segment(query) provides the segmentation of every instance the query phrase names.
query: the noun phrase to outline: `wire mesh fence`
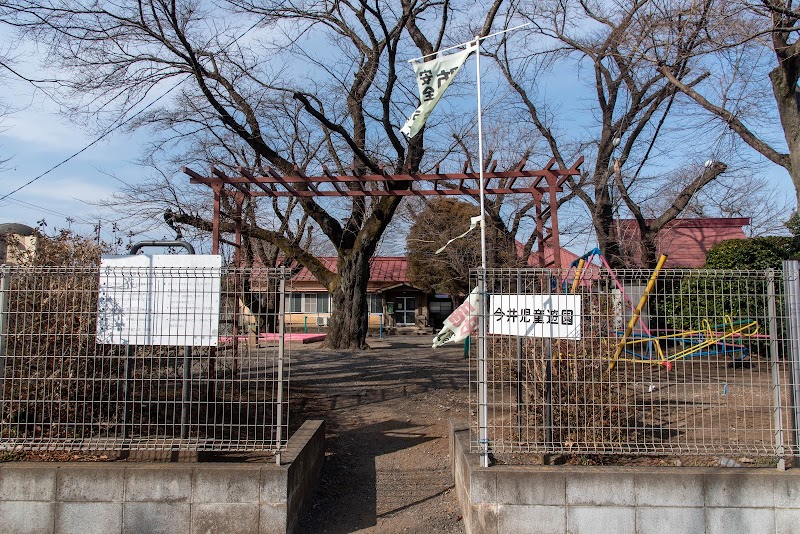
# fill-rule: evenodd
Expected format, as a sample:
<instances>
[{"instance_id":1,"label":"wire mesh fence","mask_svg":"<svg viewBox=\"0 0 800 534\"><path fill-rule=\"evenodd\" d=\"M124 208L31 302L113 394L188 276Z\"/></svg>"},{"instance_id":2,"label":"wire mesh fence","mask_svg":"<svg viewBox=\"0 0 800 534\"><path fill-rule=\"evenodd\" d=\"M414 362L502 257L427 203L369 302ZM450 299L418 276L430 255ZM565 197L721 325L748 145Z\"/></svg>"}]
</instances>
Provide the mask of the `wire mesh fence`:
<instances>
[{"instance_id":1,"label":"wire mesh fence","mask_svg":"<svg viewBox=\"0 0 800 534\"><path fill-rule=\"evenodd\" d=\"M280 269L245 270L163 267L2 267L0 284L0 450L96 450L281 451L288 437L289 355L282 341L283 307L286 277Z\"/></svg>"},{"instance_id":2,"label":"wire mesh fence","mask_svg":"<svg viewBox=\"0 0 800 534\"><path fill-rule=\"evenodd\" d=\"M586 454L673 455L750 454L778 458L798 452L793 412L792 366L798 367L798 328L792 328L785 286L800 283L797 272L682 270L662 271L651 280L652 271L618 271L613 274L592 267L578 276L574 270L487 270L483 320L488 334L472 342L471 393L473 412L477 415L474 452ZM481 272L472 273L475 286L481 285Z\"/></svg>"}]
</instances>

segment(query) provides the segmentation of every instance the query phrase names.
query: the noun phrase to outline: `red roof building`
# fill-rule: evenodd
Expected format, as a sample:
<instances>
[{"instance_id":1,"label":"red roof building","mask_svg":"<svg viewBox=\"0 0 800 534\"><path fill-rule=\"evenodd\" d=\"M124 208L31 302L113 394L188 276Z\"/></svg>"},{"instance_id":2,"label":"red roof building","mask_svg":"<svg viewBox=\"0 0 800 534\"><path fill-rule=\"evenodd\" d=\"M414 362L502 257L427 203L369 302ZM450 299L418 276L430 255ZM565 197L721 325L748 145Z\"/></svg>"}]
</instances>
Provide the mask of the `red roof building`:
<instances>
[{"instance_id":1,"label":"red roof building","mask_svg":"<svg viewBox=\"0 0 800 534\"><path fill-rule=\"evenodd\" d=\"M560 251L561 268L567 269L573 261L577 260L580 256L562 247ZM544 263L552 268L557 268L559 267L553 264L554 258L554 250L552 246L546 244L545 249L545 261ZM535 249L529 256L527 262L528 267L538 268L541 267L537 251ZM518 256L522 254L521 244L518 244Z\"/></svg>"},{"instance_id":2,"label":"red roof building","mask_svg":"<svg viewBox=\"0 0 800 534\"><path fill-rule=\"evenodd\" d=\"M750 218L694 218L690 219L676 219L666 225L656 237L657 254L668 254L667 268L700 268L705 264L707 252L715 245L726 240L747 238L742 228L750 224ZM624 219L619 222L619 230L629 267L641 267L640 234L636 221L632 219Z\"/></svg>"},{"instance_id":3,"label":"red roof building","mask_svg":"<svg viewBox=\"0 0 800 534\"><path fill-rule=\"evenodd\" d=\"M411 285L407 273L407 258L396 256L374 257L370 263L370 277L367 285L370 328L375 329L402 327L418 327L427 328L430 324L443 320L437 313L441 307L448 308L440 313L450 312L449 299L443 299L428 295ZM327 326L332 304L330 297L325 289L315 278L309 270L303 267L291 278L287 290L290 294L287 298L287 323L295 325L300 324L318 326ZM318 257L326 268L335 272L337 267L337 257ZM445 306L438 301L444 301Z\"/></svg>"},{"instance_id":4,"label":"red roof building","mask_svg":"<svg viewBox=\"0 0 800 534\"><path fill-rule=\"evenodd\" d=\"M452 311L452 300L446 295L428 295L411 284L407 274L408 260L403 256L374 257L370 263L370 277L367 287L370 315L369 321L372 328L382 325L386 327L407 327L440 328L443 321ZM306 268L302 268L290 280L288 291L292 294L287 300L287 310L290 314L287 320L290 324L317 324L328 325L325 317L329 315L332 304L326 291ZM566 268L578 256L562 248L561 253L563 267ZM329 269L335 272L337 257L320 257L319 260ZM528 261L528 267L538 267L536 255L531 255ZM546 251L546 261L552 261L553 252L550 246Z\"/></svg>"},{"instance_id":5,"label":"red roof building","mask_svg":"<svg viewBox=\"0 0 800 534\"><path fill-rule=\"evenodd\" d=\"M370 263L370 278L368 284L368 292L377 292L399 284L408 284L407 267L407 258L402 256L374 257ZM308 269L304 267L292 278L292 286L296 288L323 289ZM320 257L319 260L331 271L336 271L337 257Z\"/></svg>"}]
</instances>

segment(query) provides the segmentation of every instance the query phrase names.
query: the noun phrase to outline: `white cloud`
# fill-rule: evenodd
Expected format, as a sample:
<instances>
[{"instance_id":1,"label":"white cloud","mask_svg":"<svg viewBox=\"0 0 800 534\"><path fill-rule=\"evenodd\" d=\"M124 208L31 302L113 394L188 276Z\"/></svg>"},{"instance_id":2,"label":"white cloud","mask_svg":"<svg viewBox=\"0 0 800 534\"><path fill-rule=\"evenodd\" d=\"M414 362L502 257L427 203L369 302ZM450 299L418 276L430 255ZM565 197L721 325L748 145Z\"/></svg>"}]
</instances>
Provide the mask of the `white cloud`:
<instances>
[{"instance_id":1,"label":"white cloud","mask_svg":"<svg viewBox=\"0 0 800 534\"><path fill-rule=\"evenodd\" d=\"M43 179L29 186L24 189L24 199L31 198L30 202L45 201L64 201L73 200L77 202L93 202L108 197L118 189L111 183L100 181L83 179L72 176L66 176L51 180Z\"/></svg>"},{"instance_id":2,"label":"white cloud","mask_svg":"<svg viewBox=\"0 0 800 534\"><path fill-rule=\"evenodd\" d=\"M5 145L10 152L17 152L16 145L27 145L31 151L44 152L76 151L86 144L87 140L83 134L73 127L61 124L55 119L50 118L45 115L38 117L34 114L26 113L26 117L18 119L14 117L6 120L4 124L7 128L0 136L0 144ZM5 140L10 140L11 144L6 143Z\"/></svg>"}]
</instances>

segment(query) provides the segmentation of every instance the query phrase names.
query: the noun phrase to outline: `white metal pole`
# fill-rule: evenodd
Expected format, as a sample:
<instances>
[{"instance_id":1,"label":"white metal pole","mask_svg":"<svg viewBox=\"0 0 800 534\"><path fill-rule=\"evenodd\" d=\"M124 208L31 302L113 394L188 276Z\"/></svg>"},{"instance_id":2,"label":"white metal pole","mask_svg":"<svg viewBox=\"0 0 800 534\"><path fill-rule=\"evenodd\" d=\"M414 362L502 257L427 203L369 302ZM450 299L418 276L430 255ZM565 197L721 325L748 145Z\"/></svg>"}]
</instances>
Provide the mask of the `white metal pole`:
<instances>
[{"instance_id":1,"label":"white metal pole","mask_svg":"<svg viewBox=\"0 0 800 534\"><path fill-rule=\"evenodd\" d=\"M477 104L478 146L478 160L480 184L480 207L481 217L480 221L481 235L481 271L479 292L481 296L481 306L478 311L480 336L478 361L479 367L479 382L478 386L479 404L479 437L481 456L480 462L482 467L489 467L488 414L487 363L488 344L487 339L485 308L487 302L486 285L487 272L486 249L485 198L485 185L482 124L481 85L480 58L480 37L476 35L476 70Z\"/></svg>"},{"instance_id":2,"label":"white metal pole","mask_svg":"<svg viewBox=\"0 0 800 534\"><path fill-rule=\"evenodd\" d=\"M280 278L278 290L279 294L278 313L278 327L279 331L278 342L278 356L277 397L276 401L277 407L276 421L275 460L277 465L281 465L281 454L283 435L284 416L283 413L284 391L285 339L286 332L285 315L286 283L286 267L280 267Z\"/></svg>"},{"instance_id":3,"label":"white metal pole","mask_svg":"<svg viewBox=\"0 0 800 534\"><path fill-rule=\"evenodd\" d=\"M4 396L5 373L4 371L7 354L7 333L9 313L9 302L11 283L11 271L10 266L4 264L0 264L0 402ZM2 405L0 405L0 410L2 410Z\"/></svg>"},{"instance_id":4,"label":"white metal pole","mask_svg":"<svg viewBox=\"0 0 800 534\"><path fill-rule=\"evenodd\" d=\"M481 265L484 272L487 268L486 257L486 235L485 214L484 210L485 206L485 183L483 157L482 113L481 105L481 83L480 60L480 38L476 37L476 61L477 107L478 145L479 174L480 184L481 236Z\"/></svg>"},{"instance_id":5,"label":"white metal pole","mask_svg":"<svg viewBox=\"0 0 800 534\"><path fill-rule=\"evenodd\" d=\"M481 456L481 465L487 468L489 464L488 414L487 361L488 348L486 307L487 303L487 259L485 209L485 186L483 144L481 90L480 53L480 44L483 39L503 34L533 24L529 22L524 24L488 35L484 37L476 36L474 40L437 51L437 54L448 50L470 45L474 42L476 46L476 65L478 144L478 159L480 188L481 234L481 273L478 283L478 288L482 304L478 312L480 339L478 345L478 396L479 400L478 419L478 428ZM432 54L411 59L408 62L423 60Z\"/></svg>"},{"instance_id":6,"label":"white metal pole","mask_svg":"<svg viewBox=\"0 0 800 534\"><path fill-rule=\"evenodd\" d=\"M788 328L790 363L791 369L789 375L789 380L791 388L789 398L789 404L791 411L791 426L789 443L794 457L794 467L800 466L800 282L797 277L800 272L800 263L796 260L783 260L783 278L786 295L785 300L785 313L788 320Z\"/></svg>"}]
</instances>

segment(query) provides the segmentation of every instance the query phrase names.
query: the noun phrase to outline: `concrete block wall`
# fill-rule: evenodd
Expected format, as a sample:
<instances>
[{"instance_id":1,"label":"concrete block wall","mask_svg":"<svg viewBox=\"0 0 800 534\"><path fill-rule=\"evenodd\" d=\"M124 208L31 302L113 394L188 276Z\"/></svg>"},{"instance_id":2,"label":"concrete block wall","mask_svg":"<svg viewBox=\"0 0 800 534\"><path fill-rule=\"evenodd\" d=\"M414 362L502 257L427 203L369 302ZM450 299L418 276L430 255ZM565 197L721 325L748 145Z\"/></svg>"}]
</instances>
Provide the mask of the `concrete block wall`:
<instances>
[{"instance_id":1,"label":"concrete block wall","mask_svg":"<svg viewBox=\"0 0 800 534\"><path fill-rule=\"evenodd\" d=\"M480 468L477 455L469 453L470 430L454 423L451 427L451 451L456 489L461 506L467 533L475 534L546 533L631 533L642 534L685 533L730 534L800 534L800 470L701 468L680 467L672 468L549 466L499 466Z\"/></svg>"},{"instance_id":2,"label":"concrete block wall","mask_svg":"<svg viewBox=\"0 0 800 534\"><path fill-rule=\"evenodd\" d=\"M48 533L188 533L195 534L219 532L255 533L290 533L296 528L299 511L316 486L324 453L324 425L322 421L308 421L290 439L280 466L273 464L223 464L205 463L183 464L117 463L68 463L20 462L0 464L0 531L5 534Z\"/></svg>"}]
</instances>

